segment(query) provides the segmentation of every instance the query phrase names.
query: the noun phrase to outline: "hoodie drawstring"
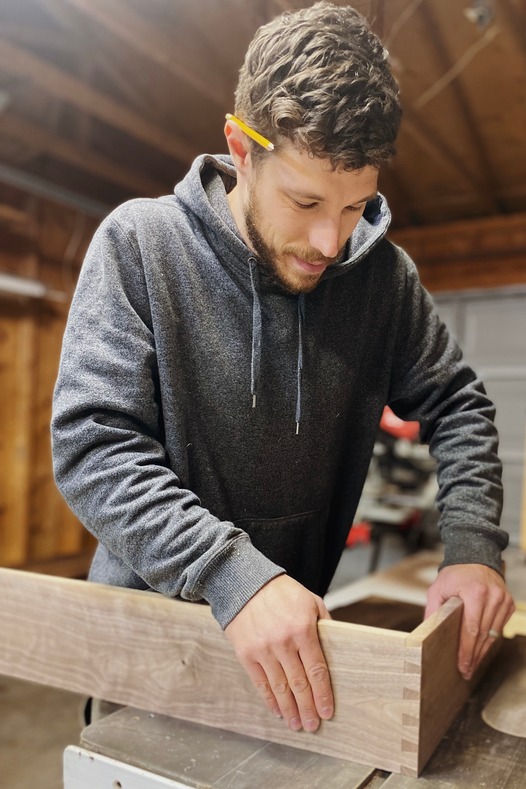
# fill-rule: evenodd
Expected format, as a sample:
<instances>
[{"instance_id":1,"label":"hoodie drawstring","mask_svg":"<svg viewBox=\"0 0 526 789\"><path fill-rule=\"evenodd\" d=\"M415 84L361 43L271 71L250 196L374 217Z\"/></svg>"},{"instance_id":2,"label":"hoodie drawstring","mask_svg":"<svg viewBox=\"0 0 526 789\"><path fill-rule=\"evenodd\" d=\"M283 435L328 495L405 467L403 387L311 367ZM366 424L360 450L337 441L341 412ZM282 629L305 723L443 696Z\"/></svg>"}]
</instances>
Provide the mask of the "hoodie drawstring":
<instances>
[{"instance_id":1,"label":"hoodie drawstring","mask_svg":"<svg viewBox=\"0 0 526 789\"><path fill-rule=\"evenodd\" d=\"M250 257L248 261L253 302L252 311L252 337L251 360L251 386L252 408L256 408L257 396L257 391L260 373L261 361L262 329L262 319L257 262L255 258ZM296 377L297 381L296 412L295 410L296 434L298 436L301 417L302 391L303 349L303 329L305 313L305 295L300 293L297 304L298 326L298 344Z\"/></svg>"},{"instance_id":2,"label":"hoodie drawstring","mask_svg":"<svg viewBox=\"0 0 526 789\"><path fill-rule=\"evenodd\" d=\"M257 388L259 379L261 359L261 335L262 329L261 306L258 288L258 276L257 263L255 258L250 257L249 262L250 277L253 301L252 316L252 340L251 363L251 384L252 408L256 408Z\"/></svg>"},{"instance_id":3,"label":"hoodie drawstring","mask_svg":"<svg viewBox=\"0 0 526 789\"><path fill-rule=\"evenodd\" d=\"M296 421L296 435L299 435L299 427L301 419L301 406L302 384L303 352L303 329L305 313L305 298L303 293L299 295L297 307L298 315L298 343L297 366L297 388L296 411L295 417Z\"/></svg>"}]
</instances>

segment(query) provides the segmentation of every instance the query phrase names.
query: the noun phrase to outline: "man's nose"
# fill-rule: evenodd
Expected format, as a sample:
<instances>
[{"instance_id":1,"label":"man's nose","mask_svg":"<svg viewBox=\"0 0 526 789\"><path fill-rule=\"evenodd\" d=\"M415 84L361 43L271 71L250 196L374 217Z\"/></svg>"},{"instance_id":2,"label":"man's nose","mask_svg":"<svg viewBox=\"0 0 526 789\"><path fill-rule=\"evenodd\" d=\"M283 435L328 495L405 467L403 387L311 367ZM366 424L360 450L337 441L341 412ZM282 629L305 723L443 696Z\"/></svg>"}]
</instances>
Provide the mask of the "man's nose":
<instances>
[{"instance_id":1,"label":"man's nose","mask_svg":"<svg viewBox=\"0 0 526 789\"><path fill-rule=\"evenodd\" d=\"M346 239L341 240L341 227L340 223L332 220L324 219L316 222L311 226L309 234L309 240L310 246L321 252L322 255L327 258L335 258Z\"/></svg>"}]
</instances>

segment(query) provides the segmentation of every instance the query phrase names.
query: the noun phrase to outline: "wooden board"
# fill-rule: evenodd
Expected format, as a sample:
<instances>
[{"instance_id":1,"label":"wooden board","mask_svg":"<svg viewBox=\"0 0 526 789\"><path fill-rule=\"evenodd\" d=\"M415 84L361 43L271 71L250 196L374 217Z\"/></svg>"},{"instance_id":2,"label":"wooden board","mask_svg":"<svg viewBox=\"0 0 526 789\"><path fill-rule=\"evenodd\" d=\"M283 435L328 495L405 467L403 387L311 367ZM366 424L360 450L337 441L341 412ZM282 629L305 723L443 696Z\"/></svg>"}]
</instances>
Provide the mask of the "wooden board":
<instances>
[{"instance_id":1,"label":"wooden board","mask_svg":"<svg viewBox=\"0 0 526 789\"><path fill-rule=\"evenodd\" d=\"M136 709L126 708L87 727L82 733L80 745L92 760L105 757L115 760L112 779L118 778L125 764L148 771L148 776L177 780L200 789L223 789L234 786L238 789L257 789L270 786L296 788L326 786L332 789L358 789L366 786L370 789L465 789L485 786L492 789L524 789L524 772L526 761L526 740L496 732L483 722L480 711L509 672L512 665L526 649L526 639L518 638L504 643L496 663L458 715L419 778L392 774L388 777L368 768L315 754L163 716L148 714ZM79 748L71 748L71 765L79 765ZM89 781L85 787L100 785Z\"/></svg>"},{"instance_id":2,"label":"wooden board","mask_svg":"<svg viewBox=\"0 0 526 789\"><path fill-rule=\"evenodd\" d=\"M480 676L468 683L463 680L456 667L459 635L463 608L458 607L450 611L447 604L438 611L434 621L428 619L408 636L407 644L422 647L421 661L419 668L421 676L421 708L419 717L415 724L419 729L418 744L418 763L417 772L421 771L467 698ZM409 689L405 692L410 695Z\"/></svg>"},{"instance_id":3,"label":"wooden board","mask_svg":"<svg viewBox=\"0 0 526 789\"><path fill-rule=\"evenodd\" d=\"M526 739L503 734L489 727L483 720L481 712L510 671L514 663L526 654L526 639L518 637L511 640L505 639L498 656L475 692L464 706L443 738L419 778L409 777L392 774L382 785L382 789L477 789L482 786L491 789L524 789L526 764Z\"/></svg>"},{"instance_id":4,"label":"wooden board","mask_svg":"<svg viewBox=\"0 0 526 789\"><path fill-rule=\"evenodd\" d=\"M458 629L461 601L450 599L440 611L410 634L332 621L319 621L320 638L331 673L336 703L335 719L322 723L318 733L292 732L264 708L228 642L206 606L170 600L156 594L10 570L0 568L0 633L0 672L164 714L378 767L386 770L416 775L453 714L462 704L470 688L455 671L455 635ZM430 699L434 716L441 698L447 700L447 712L434 724L431 738L423 735L419 722L430 716L422 706ZM435 673L426 667L437 654L437 644L450 644ZM421 739L425 749L420 753Z\"/></svg>"}]
</instances>

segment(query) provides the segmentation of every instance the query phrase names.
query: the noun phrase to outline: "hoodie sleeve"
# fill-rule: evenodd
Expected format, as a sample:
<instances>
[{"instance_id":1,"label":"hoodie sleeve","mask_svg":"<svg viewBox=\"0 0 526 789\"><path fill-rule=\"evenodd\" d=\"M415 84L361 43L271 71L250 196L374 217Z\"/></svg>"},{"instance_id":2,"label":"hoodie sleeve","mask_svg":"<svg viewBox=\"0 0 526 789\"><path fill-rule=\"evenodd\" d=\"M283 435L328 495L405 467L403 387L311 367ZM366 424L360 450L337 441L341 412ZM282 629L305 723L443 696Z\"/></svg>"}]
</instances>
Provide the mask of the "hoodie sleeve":
<instances>
[{"instance_id":1,"label":"hoodie sleeve","mask_svg":"<svg viewBox=\"0 0 526 789\"><path fill-rule=\"evenodd\" d=\"M177 472L169 467L163 443L163 429L155 345L146 282L135 239L128 229L126 234L112 214L101 226L92 241L81 273L67 323L53 404L52 431L53 460L56 483L72 510L113 556L152 588L170 597L208 601L218 622L224 628L254 594L273 577L285 572L254 548L247 534L203 508L195 493L181 485Z\"/></svg>"},{"instance_id":2,"label":"hoodie sleeve","mask_svg":"<svg viewBox=\"0 0 526 789\"><path fill-rule=\"evenodd\" d=\"M498 436L494 425L495 409L474 371L463 361L461 351L436 313L432 300L420 283L415 266L403 251L399 250L407 268L406 290L398 332L389 403L394 412L403 419L420 421L422 442L429 444L432 456L436 459L439 490L436 503L441 513L439 524L445 549L444 565L466 563L480 563L502 572L501 551L507 546L508 534L499 527L502 505L501 464L497 456Z\"/></svg>"}]
</instances>

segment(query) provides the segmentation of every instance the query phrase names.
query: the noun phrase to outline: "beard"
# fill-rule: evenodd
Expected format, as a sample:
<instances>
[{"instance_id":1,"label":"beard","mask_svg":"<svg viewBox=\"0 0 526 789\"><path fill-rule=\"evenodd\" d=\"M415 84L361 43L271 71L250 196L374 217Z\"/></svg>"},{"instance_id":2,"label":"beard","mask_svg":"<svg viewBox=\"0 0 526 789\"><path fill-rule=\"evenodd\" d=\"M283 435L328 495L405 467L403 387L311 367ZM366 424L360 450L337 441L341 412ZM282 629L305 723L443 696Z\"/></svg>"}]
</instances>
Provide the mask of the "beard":
<instances>
[{"instance_id":1,"label":"beard","mask_svg":"<svg viewBox=\"0 0 526 789\"><path fill-rule=\"evenodd\" d=\"M294 295L310 292L315 289L319 282L321 274L305 274L301 276L287 275L286 255L292 255L308 262L318 263L322 260L326 260L328 266L341 259L343 251L335 258L324 258L317 249L302 250L286 245L280 252L271 244L266 242L260 229L261 222L260 213L257 205L253 187L250 187L248 197L248 203L244 210L244 219L247 235L253 250L257 256L262 278L269 284Z\"/></svg>"}]
</instances>

